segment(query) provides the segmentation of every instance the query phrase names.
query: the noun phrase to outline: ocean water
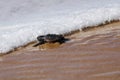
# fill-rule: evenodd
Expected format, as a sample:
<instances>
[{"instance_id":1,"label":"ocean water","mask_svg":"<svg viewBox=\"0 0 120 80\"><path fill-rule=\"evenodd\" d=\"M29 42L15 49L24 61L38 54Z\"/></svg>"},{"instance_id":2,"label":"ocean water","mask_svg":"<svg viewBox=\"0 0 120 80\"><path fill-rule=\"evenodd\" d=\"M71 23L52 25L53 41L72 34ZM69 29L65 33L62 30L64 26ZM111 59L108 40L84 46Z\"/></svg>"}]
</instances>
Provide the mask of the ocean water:
<instances>
[{"instance_id":1,"label":"ocean water","mask_svg":"<svg viewBox=\"0 0 120 80\"><path fill-rule=\"evenodd\" d=\"M69 32L76 30L82 30L82 28L87 27L96 26L100 24L105 24L106 21L116 20L120 20L120 0L0 0L0 53L6 53L12 50L17 47L22 46L32 41L36 40L36 36L50 33L61 34Z\"/></svg>"}]
</instances>

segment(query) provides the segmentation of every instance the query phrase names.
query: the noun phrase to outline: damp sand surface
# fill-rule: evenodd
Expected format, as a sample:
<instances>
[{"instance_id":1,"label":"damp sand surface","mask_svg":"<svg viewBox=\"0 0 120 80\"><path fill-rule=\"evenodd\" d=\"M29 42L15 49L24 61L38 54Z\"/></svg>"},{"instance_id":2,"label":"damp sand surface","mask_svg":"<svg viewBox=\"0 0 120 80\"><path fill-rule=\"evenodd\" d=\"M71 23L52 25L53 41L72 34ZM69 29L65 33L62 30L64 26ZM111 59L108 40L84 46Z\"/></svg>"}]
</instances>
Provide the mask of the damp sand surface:
<instances>
[{"instance_id":1,"label":"damp sand surface","mask_svg":"<svg viewBox=\"0 0 120 80\"><path fill-rule=\"evenodd\" d=\"M83 31L69 36L67 38L71 39L65 43L61 45L57 43L53 44L46 44L42 46L34 48L32 47L33 43L24 48L18 50L6 55L0 57L0 80L120 80L120 22L116 22L96 28Z\"/></svg>"}]
</instances>

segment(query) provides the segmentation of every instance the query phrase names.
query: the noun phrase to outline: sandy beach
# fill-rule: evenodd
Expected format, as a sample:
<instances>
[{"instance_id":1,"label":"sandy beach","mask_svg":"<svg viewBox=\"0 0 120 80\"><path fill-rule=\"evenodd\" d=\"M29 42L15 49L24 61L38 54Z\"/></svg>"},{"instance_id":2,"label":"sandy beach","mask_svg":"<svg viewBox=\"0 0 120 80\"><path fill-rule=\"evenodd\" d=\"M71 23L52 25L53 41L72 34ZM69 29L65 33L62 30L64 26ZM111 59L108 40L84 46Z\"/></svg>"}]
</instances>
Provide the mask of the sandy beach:
<instances>
[{"instance_id":1,"label":"sandy beach","mask_svg":"<svg viewBox=\"0 0 120 80\"><path fill-rule=\"evenodd\" d=\"M53 48L48 45L43 45L44 49L44 50L39 49L39 47L34 48L32 43L29 45L25 47L6 55L1 56L0 59L0 80L120 80L120 22L115 22L113 23L94 28L79 32L66 37L70 39L70 40L65 43L61 45L58 45ZM53 49L48 49L51 48Z\"/></svg>"}]
</instances>

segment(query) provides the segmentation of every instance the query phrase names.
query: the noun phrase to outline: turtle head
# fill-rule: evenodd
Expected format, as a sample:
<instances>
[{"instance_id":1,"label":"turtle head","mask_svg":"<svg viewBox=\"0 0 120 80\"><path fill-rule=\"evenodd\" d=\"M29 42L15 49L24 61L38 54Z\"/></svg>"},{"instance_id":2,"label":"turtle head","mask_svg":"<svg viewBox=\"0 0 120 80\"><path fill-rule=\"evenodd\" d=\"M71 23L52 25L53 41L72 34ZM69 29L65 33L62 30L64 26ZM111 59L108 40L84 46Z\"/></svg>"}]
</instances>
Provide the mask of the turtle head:
<instances>
[{"instance_id":1,"label":"turtle head","mask_svg":"<svg viewBox=\"0 0 120 80\"><path fill-rule=\"evenodd\" d=\"M37 39L39 41L43 41L45 36L41 35L43 36L38 36Z\"/></svg>"}]
</instances>

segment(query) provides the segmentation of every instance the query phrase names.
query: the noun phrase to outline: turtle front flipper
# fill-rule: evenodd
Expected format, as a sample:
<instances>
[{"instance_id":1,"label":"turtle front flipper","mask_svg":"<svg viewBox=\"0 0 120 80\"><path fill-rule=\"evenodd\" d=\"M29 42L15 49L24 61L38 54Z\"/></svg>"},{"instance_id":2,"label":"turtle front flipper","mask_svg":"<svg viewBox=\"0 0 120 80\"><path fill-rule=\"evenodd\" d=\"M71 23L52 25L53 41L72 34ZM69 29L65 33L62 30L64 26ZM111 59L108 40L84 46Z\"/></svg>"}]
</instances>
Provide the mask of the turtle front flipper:
<instances>
[{"instance_id":1,"label":"turtle front flipper","mask_svg":"<svg viewBox=\"0 0 120 80\"><path fill-rule=\"evenodd\" d=\"M32 46L34 47L38 47L36 46L41 45L45 43L45 41L43 40L40 41L36 44Z\"/></svg>"}]
</instances>

